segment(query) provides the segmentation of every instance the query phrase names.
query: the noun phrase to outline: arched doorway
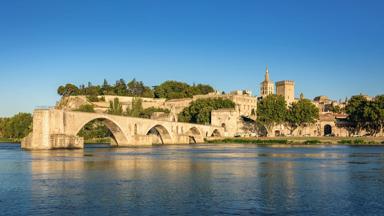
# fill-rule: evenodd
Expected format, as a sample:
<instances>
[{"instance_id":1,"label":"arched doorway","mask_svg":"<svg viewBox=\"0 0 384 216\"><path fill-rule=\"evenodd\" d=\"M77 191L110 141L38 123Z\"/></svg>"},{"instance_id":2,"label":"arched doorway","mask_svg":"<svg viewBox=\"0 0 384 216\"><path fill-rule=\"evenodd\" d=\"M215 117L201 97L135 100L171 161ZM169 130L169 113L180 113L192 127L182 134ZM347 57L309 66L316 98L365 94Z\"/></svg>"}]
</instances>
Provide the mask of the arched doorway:
<instances>
[{"instance_id":1,"label":"arched doorway","mask_svg":"<svg viewBox=\"0 0 384 216\"><path fill-rule=\"evenodd\" d=\"M152 137L152 144L172 144L172 138L170 134L166 128L164 126L160 125L156 125L152 127L151 127L146 134L147 135L151 135Z\"/></svg>"},{"instance_id":2,"label":"arched doorway","mask_svg":"<svg viewBox=\"0 0 384 216\"><path fill-rule=\"evenodd\" d=\"M324 136L331 136L332 134L332 126L328 124L327 123L324 127Z\"/></svg>"},{"instance_id":3,"label":"arched doorway","mask_svg":"<svg viewBox=\"0 0 384 216\"><path fill-rule=\"evenodd\" d=\"M111 146L127 145L128 141L125 135L121 129L116 123L109 119L105 118L97 118L84 123L77 131L76 135L84 138L85 142L99 144L108 144Z\"/></svg>"},{"instance_id":4,"label":"arched doorway","mask_svg":"<svg viewBox=\"0 0 384 216\"><path fill-rule=\"evenodd\" d=\"M221 137L221 135L218 129L215 129L212 134L211 136L214 137Z\"/></svg>"},{"instance_id":5,"label":"arched doorway","mask_svg":"<svg viewBox=\"0 0 384 216\"><path fill-rule=\"evenodd\" d=\"M281 136L281 134L280 130L275 130L275 135L276 137Z\"/></svg>"}]
</instances>

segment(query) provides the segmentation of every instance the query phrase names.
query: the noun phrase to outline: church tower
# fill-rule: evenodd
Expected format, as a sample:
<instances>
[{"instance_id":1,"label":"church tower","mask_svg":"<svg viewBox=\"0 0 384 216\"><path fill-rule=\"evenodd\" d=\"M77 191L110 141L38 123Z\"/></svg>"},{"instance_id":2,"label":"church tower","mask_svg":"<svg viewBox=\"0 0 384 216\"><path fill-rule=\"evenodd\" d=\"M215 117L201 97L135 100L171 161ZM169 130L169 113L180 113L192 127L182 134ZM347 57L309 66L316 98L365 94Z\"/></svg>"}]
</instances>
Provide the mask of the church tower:
<instances>
[{"instance_id":1,"label":"church tower","mask_svg":"<svg viewBox=\"0 0 384 216\"><path fill-rule=\"evenodd\" d=\"M260 85L260 96L264 98L265 97L271 94L274 94L274 82L269 79L269 73L268 64L266 67L265 75L265 79Z\"/></svg>"}]
</instances>

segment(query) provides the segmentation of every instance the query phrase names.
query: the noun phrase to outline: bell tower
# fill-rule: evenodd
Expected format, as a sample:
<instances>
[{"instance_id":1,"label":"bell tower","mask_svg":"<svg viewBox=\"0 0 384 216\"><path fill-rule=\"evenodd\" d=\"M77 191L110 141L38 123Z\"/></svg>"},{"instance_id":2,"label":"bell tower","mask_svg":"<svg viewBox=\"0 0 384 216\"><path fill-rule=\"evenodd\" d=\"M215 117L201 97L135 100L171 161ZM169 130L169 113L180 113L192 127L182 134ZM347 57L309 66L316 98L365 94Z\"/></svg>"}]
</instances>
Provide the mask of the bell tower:
<instances>
[{"instance_id":1,"label":"bell tower","mask_svg":"<svg viewBox=\"0 0 384 216\"><path fill-rule=\"evenodd\" d=\"M271 94L274 94L274 85L273 81L270 80L269 75L269 69L267 64L265 74L265 79L260 85L260 95L261 97L265 97Z\"/></svg>"}]
</instances>

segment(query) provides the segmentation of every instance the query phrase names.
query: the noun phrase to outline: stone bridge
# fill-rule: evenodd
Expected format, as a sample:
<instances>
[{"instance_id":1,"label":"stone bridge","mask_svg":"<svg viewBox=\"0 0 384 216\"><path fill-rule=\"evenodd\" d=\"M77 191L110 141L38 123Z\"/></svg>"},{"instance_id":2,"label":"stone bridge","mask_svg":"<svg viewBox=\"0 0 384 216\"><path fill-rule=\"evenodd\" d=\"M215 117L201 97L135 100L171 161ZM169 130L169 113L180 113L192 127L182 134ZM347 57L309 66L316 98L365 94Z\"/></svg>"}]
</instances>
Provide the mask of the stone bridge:
<instances>
[{"instance_id":1,"label":"stone bridge","mask_svg":"<svg viewBox=\"0 0 384 216\"><path fill-rule=\"evenodd\" d=\"M92 113L69 111L54 109L36 109L33 114L33 131L26 137L22 140L22 148L27 149L44 149L67 148L84 148L84 139L78 136L79 131L88 123L96 119L101 121L106 125L113 135L111 145L114 146L134 146L158 144L179 144L200 143L204 142L204 138L214 136L220 136L225 133L223 128L209 125L205 125L177 122L165 121L149 119L112 115L101 113Z\"/></svg>"}]
</instances>

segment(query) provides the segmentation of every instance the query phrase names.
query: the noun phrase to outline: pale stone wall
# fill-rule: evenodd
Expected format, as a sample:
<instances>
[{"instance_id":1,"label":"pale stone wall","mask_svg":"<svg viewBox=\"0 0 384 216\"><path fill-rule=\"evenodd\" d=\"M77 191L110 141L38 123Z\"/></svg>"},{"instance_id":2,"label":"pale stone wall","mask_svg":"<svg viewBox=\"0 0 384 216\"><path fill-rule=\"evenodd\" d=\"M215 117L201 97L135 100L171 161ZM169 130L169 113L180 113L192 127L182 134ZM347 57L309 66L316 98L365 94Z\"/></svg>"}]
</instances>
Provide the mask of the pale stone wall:
<instances>
[{"instance_id":1,"label":"pale stone wall","mask_svg":"<svg viewBox=\"0 0 384 216\"><path fill-rule=\"evenodd\" d=\"M282 81L276 82L276 94L279 95L283 96L287 104L288 105L295 101L295 86L294 81L286 80Z\"/></svg>"},{"instance_id":2,"label":"pale stone wall","mask_svg":"<svg viewBox=\"0 0 384 216\"><path fill-rule=\"evenodd\" d=\"M212 111L211 116L211 124L214 126L223 127L224 129L224 136L228 137L232 137L236 135L238 132L240 128L238 124L240 115L238 111L234 109L218 109L220 110L216 110Z\"/></svg>"},{"instance_id":3,"label":"pale stone wall","mask_svg":"<svg viewBox=\"0 0 384 216\"><path fill-rule=\"evenodd\" d=\"M96 119L103 121L113 134L118 146L125 146L146 145L151 144L154 140L149 131L156 130L164 144L188 144L192 140L195 142L203 142L206 137L211 136L216 131L224 135L224 131L222 127L175 122L121 116L96 113L77 112L53 109L43 109L41 110L35 110L33 116L33 121L34 125L32 133L25 138L22 143L22 148L29 149L43 149L66 148L82 148L83 144L83 140L77 136L78 132L89 122Z\"/></svg>"},{"instance_id":4,"label":"pale stone wall","mask_svg":"<svg viewBox=\"0 0 384 216\"><path fill-rule=\"evenodd\" d=\"M235 104L235 108L239 113L239 115L246 116L251 116L255 115L257 108L257 98L253 96L251 96L249 91L236 91L229 94L211 93L212 94L202 95L197 95L193 97L193 100L203 99L214 98L219 98L228 99L234 102Z\"/></svg>"},{"instance_id":5,"label":"pale stone wall","mask_svg":"<svg viewBox=\"0 0 384 216\"><path fill-rule=\"evenodd\" d=\"M205 95L197 95L192 98L175 99L171 100L151 98L140 98L142 101L142 105L144 109L152 107L165 109L169 109L173 115L177 115L181 112L193 102L199 99L219 98L228 99L234 102L238 111L239 111L240 115L248 116L252 116L252 114L256 113L257 105L257 98L252 96L250 91L236 91L229 94L221 94L216 92ZM134 99L134 97L119 96L109 95L104 95L105 101L93 102L88 102L85 96L76 96L64 97L58 104L57 108L69 110L79 109L80 105L87 104L93 104L96 112L103 113L107 111L109 107L110 102L117 98L122 105L123 110L125 110L132 107L132 102Z\"/></svg>"}]
</instances>

